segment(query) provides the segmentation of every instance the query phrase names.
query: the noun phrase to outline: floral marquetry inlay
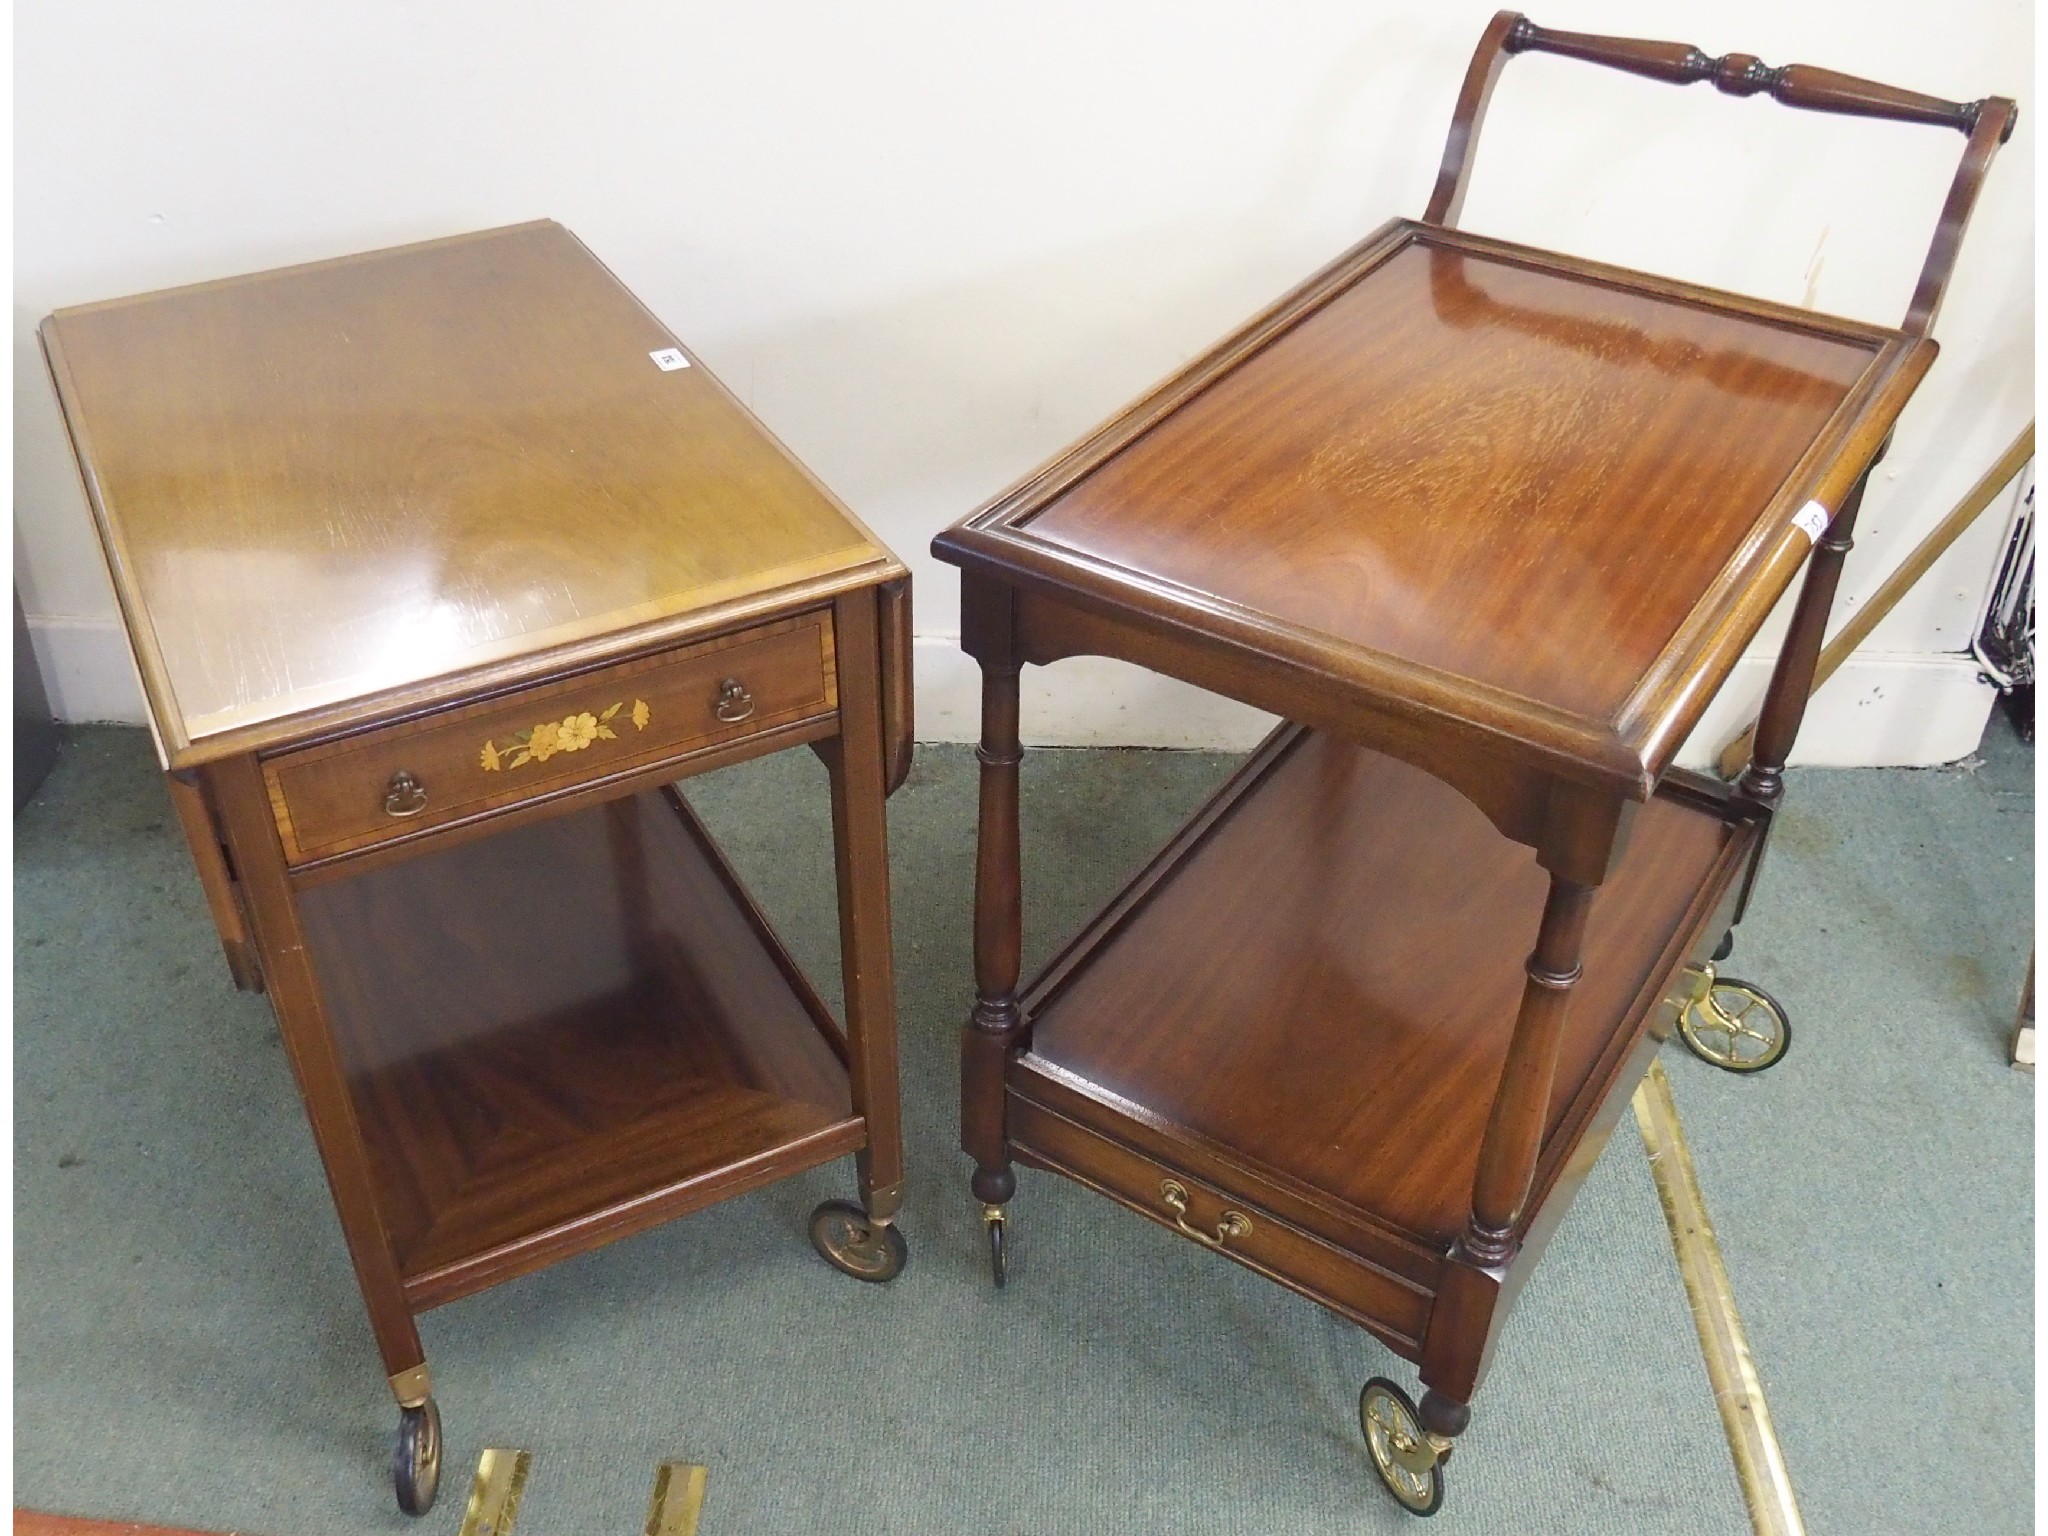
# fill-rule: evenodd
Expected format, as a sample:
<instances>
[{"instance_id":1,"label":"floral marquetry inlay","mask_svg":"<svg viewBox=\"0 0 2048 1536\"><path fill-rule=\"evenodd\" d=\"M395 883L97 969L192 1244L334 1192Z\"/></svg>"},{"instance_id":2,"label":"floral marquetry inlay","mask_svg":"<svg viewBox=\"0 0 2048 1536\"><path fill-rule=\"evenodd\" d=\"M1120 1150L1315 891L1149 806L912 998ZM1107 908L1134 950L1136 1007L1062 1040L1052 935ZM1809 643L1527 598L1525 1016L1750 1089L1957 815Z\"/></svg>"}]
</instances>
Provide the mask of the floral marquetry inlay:
<instances>
[{"instance_id":1,"label":"floral marquetry inlay","mask_svg":"<svg viewBox=\"0 0 2048 1536\"><path fill-rule=\"evenodd\" d=\"M576 752L601 739L617 739L612 724L626 706L621 701L596 714L586 711L555 721L542 722L516 734L507 742L485 741L479 753L480 766L486 771L520 767L532 762L543 762L559 752ZM645 700L635 699L628 717L637 731L647 729L652 713Z\"/></svg>"}]
</instances>

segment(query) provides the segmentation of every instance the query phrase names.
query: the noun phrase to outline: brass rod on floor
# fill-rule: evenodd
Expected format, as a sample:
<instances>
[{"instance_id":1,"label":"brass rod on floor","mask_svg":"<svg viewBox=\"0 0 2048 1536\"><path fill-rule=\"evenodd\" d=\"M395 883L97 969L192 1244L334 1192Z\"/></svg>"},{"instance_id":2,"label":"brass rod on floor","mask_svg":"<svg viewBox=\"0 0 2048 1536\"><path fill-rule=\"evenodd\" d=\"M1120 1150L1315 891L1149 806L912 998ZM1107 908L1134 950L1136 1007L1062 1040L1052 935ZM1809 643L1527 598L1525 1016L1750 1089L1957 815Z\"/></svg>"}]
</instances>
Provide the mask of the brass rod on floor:
<instances>
[{"instance_id":1,"label":"brass rod on floor","mask_svg":"<svg viewBox=\"0 0 2048 1536\"><path fill-rule=\"evenodd\" d=\"M487 1448L481 1454L471 1491L458 1536L511 1536L532 1461L529 1451Z\"/></svg>"},{"instance_id":2,"label":"brass rod on floor","mask_svg":"<svg viewBox=\"0 0 2048 1536\"><path fill-rule=\"evenodd\" d=\"M1708 1373L1756 1536L1804 1536L1804 1527L1707 1211L1662 1062L1654 1061L1632 1102L1690 1303Z\"/></svg>"},{"instance_id":3,"label":"brass rod on floor","mask_svg":"<svg viewBox=\"0 0 2048 1536\"><path fill-rule=\"evenodd\" d=\"M666 1463L659 1466L643 1536L695 1536L698 1527L709 1471L705 1466L680 1463Z\"/></svg>"}]
</instances>

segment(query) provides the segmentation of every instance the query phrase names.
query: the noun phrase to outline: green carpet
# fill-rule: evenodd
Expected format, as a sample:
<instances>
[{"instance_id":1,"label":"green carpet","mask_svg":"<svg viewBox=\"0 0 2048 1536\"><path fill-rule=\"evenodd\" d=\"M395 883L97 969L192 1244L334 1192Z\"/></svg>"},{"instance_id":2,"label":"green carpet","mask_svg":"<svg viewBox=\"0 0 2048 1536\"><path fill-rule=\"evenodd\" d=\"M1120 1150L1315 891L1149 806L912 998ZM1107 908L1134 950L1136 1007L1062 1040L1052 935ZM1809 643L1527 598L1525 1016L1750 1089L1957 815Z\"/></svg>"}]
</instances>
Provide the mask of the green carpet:
<instances>
[{"instance_id":1,"label":"green carpet","mask_svg":"<svg viewBox=\"0 0 2048 1536\"><path fill-rule=\"evenodd\" d=\"M533 1536L623 1536L641 1526L657 1461L709 1464L703 1533L1395 1532L1412 1528L1372 1480L1354 1423L1358 1386L1376 1372L1413 1384L1413 1370L1338 1318L1057 1178L1021 1173L1011 1288L991 1291L955 1135L954 1035L967 1005L975 768L968 748L927 746L891 810L907 1127L909 1271L891 1287L861 1286L825 1268L803 1237L813 1203L852 1190L847 1164L784 1183L427 1315L421 1322L450 1439L442 1502L418 1523L395 1513L385 1469L393 1412L266 1002L233 993L143 733L81 729L16 829L16 1501L26 1507L285 1536L456 1531L478 1449L494 1443L536 1453L519 1529ZM2031 1529L2032 1080L2001 1063L2031 917L2031 753L2007 743L1981 771L1795 773L1781 837L1730 969L1765 983L1795 1011L1793 1050L1773 1073L1743 1081L1666 1053L1796 1485L1814 1533ZM1748 1529L1640 1143L1626 1119L1521 1298L1451 1469L1442 1532L1738 1533ZM1102 901L1229 768L1226 757L1066 750L1026 757L1027 948L1040 959ZM696 780L690 790L809 970L831 978L837 958L822 771L805 752Z\"/></svg>"}]
</instances>

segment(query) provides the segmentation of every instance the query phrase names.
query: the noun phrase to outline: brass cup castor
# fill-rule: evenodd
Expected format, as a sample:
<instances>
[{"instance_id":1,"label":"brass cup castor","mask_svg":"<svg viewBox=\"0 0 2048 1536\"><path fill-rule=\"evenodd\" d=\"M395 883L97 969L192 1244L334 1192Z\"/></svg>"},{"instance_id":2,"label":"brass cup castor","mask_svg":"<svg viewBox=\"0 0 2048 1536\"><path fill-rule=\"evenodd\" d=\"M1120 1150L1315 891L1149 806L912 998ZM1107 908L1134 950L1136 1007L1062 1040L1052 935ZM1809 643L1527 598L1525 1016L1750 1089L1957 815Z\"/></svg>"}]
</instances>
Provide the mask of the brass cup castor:
<instances>
[{"instance_id":1,"label":"brass cup castor","mask_svg":"<svg viewBox=\"0 0 2048 1536\"><path fill-rule=\"evenodd\" d=\"M1772 996L1753 983L1718 975L1711 964L1687 968L1692 990L1678 1017L1679 1034L1689 1049L1701 1059L1729 1072L1750 1073L1766 1070L1782 1059L1788 1049L1791 1031L1786 1011Z\"/></svg>"},{"instance_id":2,"label":"brass cup castor","mask_svg":"<svg viewBox=\"0 0 2048 1536\"><path fill-rule=\"evenodd\" d=\"M1452 1441L1423 1430L1416 1405L1399 1386L1384 1378L1369 1379L1361 1393L1359 1411L1361 1429L1375 1470L1386 1489L1405 1510L1419 1516L1433 1515L1441 1506L1444 1492L1443 1465L1450 1455Z\"/></svg>"},{"instance_id":3,"label":"brass cup castor","mask_svg":"<svg viewBox=\"0 0 2048 1536\"><path fill-rule=\"evenodd\" d=\"M402 1408L394 1449L392 1467L396 1500L403 1514L422 1517L433 1506L438 1490L442 1456L442 1432L438 1406L430 1396L421 1404Z\"/></svg>"},{"instance_id":4,"label":"brass cup castor","mask_svg":"<svg viewBox=\"0 0 2048 1536\"><path fill-rule=\"evenodd\" d=\"M814 1211L810 1224L810 1240L821 1257L843 1272L868 1283L883 1283L894 1279L906 1267L908 1252L906 1239L892 1222L876 1221L858 1204L837 1200L824 1202Z\"/></svg>"}]
</instances>

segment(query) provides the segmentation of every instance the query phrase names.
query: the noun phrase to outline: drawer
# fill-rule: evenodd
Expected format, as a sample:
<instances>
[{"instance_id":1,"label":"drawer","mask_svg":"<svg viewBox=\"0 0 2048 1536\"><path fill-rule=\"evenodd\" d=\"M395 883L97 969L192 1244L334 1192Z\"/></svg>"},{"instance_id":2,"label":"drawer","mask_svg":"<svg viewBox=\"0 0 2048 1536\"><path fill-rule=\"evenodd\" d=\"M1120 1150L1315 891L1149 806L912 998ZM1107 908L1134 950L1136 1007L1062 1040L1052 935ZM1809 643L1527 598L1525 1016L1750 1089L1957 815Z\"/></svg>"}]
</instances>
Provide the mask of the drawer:
<instances>
[{"instance_id":1,"label":"drawer","mask_svg":"<svg viewBox=\"0 0 2048 1536\"><path fill-rule=\"evenodd\" d=\"M830 613L819 611L344 739L278 755L263 766L287 857L294 864L325 858L641 769L832 712L837 704Z\"/></svg>"},{"instance_id":2,"label":"drawer","mask_svg":"<svg viewBox=\"0 0 2048 1536\"><path fill-rule=\"evenodd\" d=\"M1227 1194L1013 1093L1008 1100L1009 1134L1019 1157L1065 1174L1361 1323L1399 1346L1418 1351L1434 1298L1416 1283L1387 1272L1276 1217L1255 1204Z\"/></svg>"}]
</instances>

